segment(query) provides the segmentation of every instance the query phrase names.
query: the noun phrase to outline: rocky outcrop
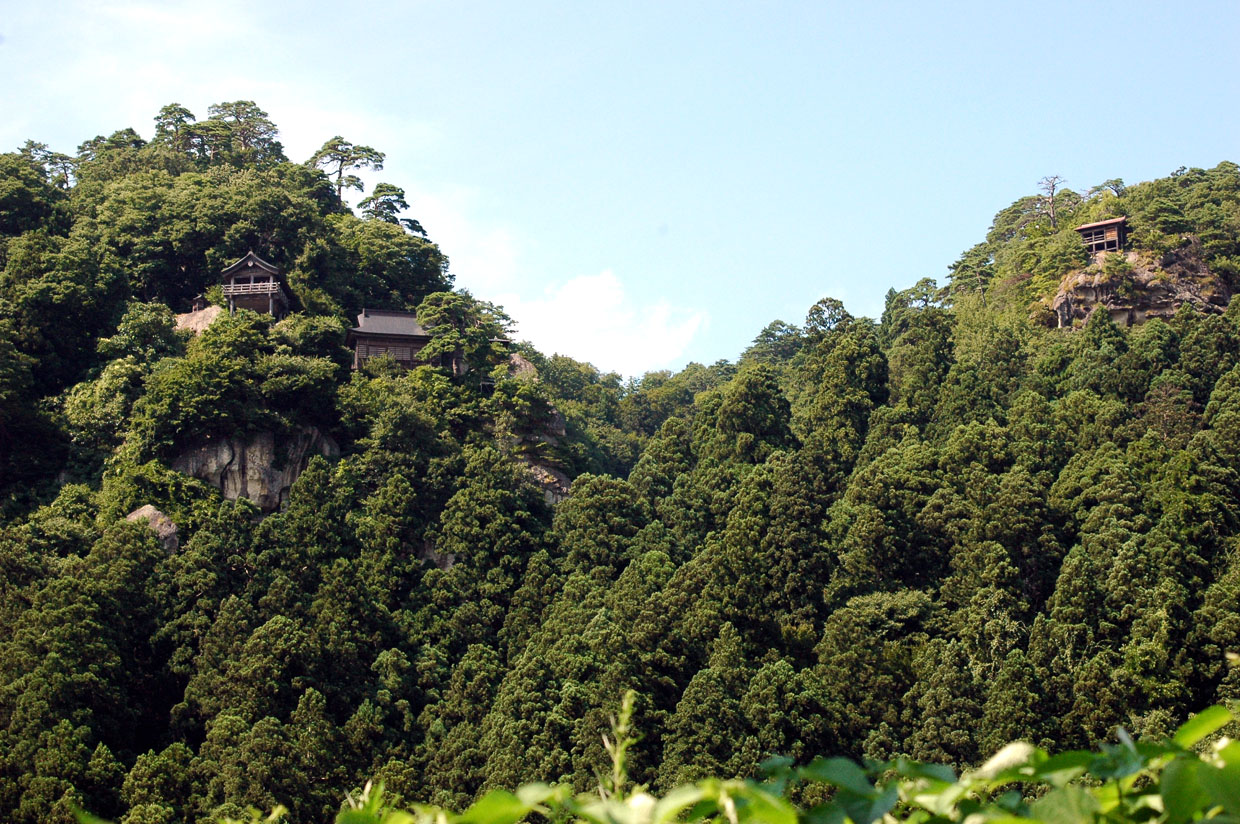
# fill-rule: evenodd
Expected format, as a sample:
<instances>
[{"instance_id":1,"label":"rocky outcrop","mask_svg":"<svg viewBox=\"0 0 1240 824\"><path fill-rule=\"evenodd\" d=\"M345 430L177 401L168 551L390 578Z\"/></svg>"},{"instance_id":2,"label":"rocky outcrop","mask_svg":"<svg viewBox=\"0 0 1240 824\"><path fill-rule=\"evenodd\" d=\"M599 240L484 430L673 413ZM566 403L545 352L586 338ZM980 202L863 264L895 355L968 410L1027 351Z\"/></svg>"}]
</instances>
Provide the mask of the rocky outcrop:
<instances>
[{"instance_id":1,"label":"rocky outcrop","mask_svg":"<svg viewBox=\"0 0 1240 824\"><path fill-rule=\"evenodd\" d=\"M509 357L508 368L508 373L510 377L521 380L526 380L536 382L540 381L537 370L533 363L518 353L511 353Z\"/></svg>"},{"instance_id":2,"label":"rocky outcrop","mask_svg":"<svg viewBox=\"0 0 1240 824\"><path fill-rule=\"evenodd\" d=\"M524 461L530 474L538 486L542 488L545 499L551 504L555 504L567 498L571 489L571 479L559 468L546 464L529 461Z\"/></svg>"},{"instance_id":3,"label":"rocky outcrop","mask_svg":"<svg viewBox=\"0 0 1240 824\"><path fill-rule=\"evenodd\" d=\"M126 520L132 522L145 522L156 535L164 548L170 555L179 548L178 527L170 518L152 505L147 504L126 515Z\"/></svg>"},{"instance_id":4,"label":"rocky outcrop","mask_svg":"<svg viewBox=\"0 0 1240 824\"><path fill-rule=\"evenodd\" d=\"M1151 319L1172 317L1180 305L1187 302L1204 312L1222 312L1232 296L1227 284L1208 269L1197 240L1191 238L1185 245L1159 258L1147 252L1131 251L1124 253L1122 259L1102 253L1096 255L1092 264L1084 270L1071 273L1063 280L1051 306L1050 324L1063 328L1084 320L1098 307L1105 308L1118 326L1131 326Z\"/></svg>"},{"instance_id":5,"label":"rocky outcrop","mask_svg":"<svg viewBox=\"0 0 1240 824\"><path fill-rule=\"evenodd\" d=\"M178 331L183 330L189 330L195 335L200 334L225 311L222 307L212 305L199 310L176 315L175 322L175 327Z\"/></svg>"},{"instance_id":6,"label":"rocky outcrop","mask_svg":"<svg viewBox=\"0 0 1240 824\"><path fill-rule=\"evenodd\" d=\"M547 501L553 504L558 503L570 494L571 480L558 463L548 456L553 455L566 433L566 420L560 411L552 406L547 415L534 426L529 426L516 437L513 446L517 458L524 464L535 483L541 488Z\"/></svg>"},{"instance_id":7,"label":"rocky outcrop","mask_svg":"<svg viewBox=\"0 0 1240 824\"><path fill-rule=\"evenodd\" d=\"M279 509L287 498L288 490L314 455L333 457L339 455L339 447L331 438L314 427L304 427L290 436L278 438L271 432L260 432L245 439L238 437L204 443L179 455L172 463L173 469L203 480L217 487L228 500L247 498L267 512Z\"/></svg>"}]
</instances>

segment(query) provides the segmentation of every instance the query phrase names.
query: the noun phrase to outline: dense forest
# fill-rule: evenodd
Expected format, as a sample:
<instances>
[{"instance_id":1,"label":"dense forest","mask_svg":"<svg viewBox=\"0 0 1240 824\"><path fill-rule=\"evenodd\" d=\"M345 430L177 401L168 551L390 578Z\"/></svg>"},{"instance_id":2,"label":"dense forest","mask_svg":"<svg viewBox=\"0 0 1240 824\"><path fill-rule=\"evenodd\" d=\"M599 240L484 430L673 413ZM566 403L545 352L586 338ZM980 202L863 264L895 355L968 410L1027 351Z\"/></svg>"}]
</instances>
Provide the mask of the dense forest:
<instances>
[{"instance_id":1,"label":"dense forest","mask_svg":"<svg viewBox=\"0 0 1240 824\"><path fill-rule=\"evenodd\" d=\"M1230 162L1129 186L1115 179L1079 194L1052 177L996 215L984 241L964 252L945 278L889 293L881 319L855 317L831 297L809 307L804 323L770 322L736 361L626 378L506 340L512 327L501 308L453 287L447 257L411 217L400 187L378 182L353 211L341 196L362 187L357 171L382 169L383 153L335 136L304 164L286 158L275 126L252 101L213 105L204 121L177 104L160 110L150 142L130 128L86 141L70 156L33 142L0 157L0 818L19 823L70 821L73 804L128 824L206 820L283 803L296 821L331 821L346 789L381 780L390 796L463 808L488 789L544 779L587 790L608 763L603 737L626 689L636 691L630 777L659 791L707 776L754 776L768 756L908 757L966 767L1018 737L1054 749L1094 746L1121 725L1137 736L1168 736L1193 711L1240 694L1226 654L1240 650L1240 303L1225 300L1240 284L1240 168ZM231 438L288 438L314 430L339 448L309 460L279 508L269 511L172 466L187 452ZM354 371L345 333L363 307L416 310L437 352L464 352L469 372L375 359ZM198 333L176 326L196 295L220 304L219 271L252 250L281 270L294 311L284 318L227 310ZM1154 282L1204 296L1125 328L1103 307L1070 324L1055 323L1055 295L1072 276L1087 276L1133 302ZM1130 253L1090 258L1074 226L1127 216ZM570 496L551 495L535 469L572 479ZM126 515L153 506L176 537Z\"/></svg>"}]
</instances>

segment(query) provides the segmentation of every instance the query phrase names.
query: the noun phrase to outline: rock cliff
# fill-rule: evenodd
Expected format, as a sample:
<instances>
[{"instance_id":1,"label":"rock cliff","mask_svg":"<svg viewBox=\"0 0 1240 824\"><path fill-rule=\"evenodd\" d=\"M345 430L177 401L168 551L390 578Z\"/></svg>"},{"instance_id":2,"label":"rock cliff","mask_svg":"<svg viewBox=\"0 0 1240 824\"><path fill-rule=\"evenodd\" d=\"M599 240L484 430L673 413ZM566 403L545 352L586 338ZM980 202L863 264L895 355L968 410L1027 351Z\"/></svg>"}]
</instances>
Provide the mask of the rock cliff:
<instances>
[{"instance_id":1,"label":"rock cliff","mask_svg":"<svg viewBox=\"0 0 1240 824\"><path fill-rule=\"evenodd\" d=\"M546 419L536 426L519 434L516 444L518 457L526 466L535 483L541 488L547 501L554 505L570 495L571 479L554 461L547 458L548 454L553 453L566 433L566 421L560 411L552 407Z\"/></svg>"},{"instance_id":2,"label":"rock cliff","mask_svg":"<svg viewBox=\"0 0 1240 824\"><path fill-rule=\"evenodd\" d=\"M201 479L217 487L227 499L248 498L266 512L278 510L287 498L288 490L314 455L329 457L339 455L339 447L331 438L314 427L304 427L290 436L278 438L273 432L261 432L244 439L237 437L204 443L180 454L172 463L172 469Z\"/></svg>"},{"instance_id":3,"label":"rock cliff","mask_svg":"<svg viewBox=\"0 0 1240 824\"><path fill-rule=\"evenodd\" d=\"M1049 325L1068 327L1087 318L1096 307L1104 307L1117 325L1130 326L1150 319L1171 317L1180 305L1187 302L1204 312L1222 312L1232 296L1228 284L1208 269L1197 240L1190 237L1183 246L1160 257L1145 251L1130 251L1123 253L1099 253L1087 269L1071 273L1065 277L1051 304L1052 316L1048 316Z\"/></svg>"}]
</instances>

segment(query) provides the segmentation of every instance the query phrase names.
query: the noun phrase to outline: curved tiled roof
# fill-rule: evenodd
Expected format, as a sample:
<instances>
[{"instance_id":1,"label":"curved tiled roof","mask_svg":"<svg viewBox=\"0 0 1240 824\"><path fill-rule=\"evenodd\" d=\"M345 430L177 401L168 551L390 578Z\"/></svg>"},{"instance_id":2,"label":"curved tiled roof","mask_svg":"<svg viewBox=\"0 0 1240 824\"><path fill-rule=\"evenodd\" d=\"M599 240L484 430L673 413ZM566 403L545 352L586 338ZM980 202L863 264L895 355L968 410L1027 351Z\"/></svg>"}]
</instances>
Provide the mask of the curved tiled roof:
<instances>
[{"instance_id":1,"label":"curved tiled roof","mask_svg":"<svg viewBox=\"0 0 1240 824\"><path fill-rule=\"evenodd\" d=\"M224 269L221 273L221 277L227 277L245 269L253 267L259 268L273 275L278 275L279 271L277 267L270 263L260 258L251 250L244 256Z\"/></svg>"},{"instance_id":2,"label":"curved tiled roof","mask_svg":"<svg viewBox=\"0 0 1240 824\"><path fill-rule=\"evenodd\" d=\"M350 332L381 335L395 335L417 337L431 337L418 321L414 313L391 310L364 309L357 317L357 325Z\"/></svg>"}]
</instances>

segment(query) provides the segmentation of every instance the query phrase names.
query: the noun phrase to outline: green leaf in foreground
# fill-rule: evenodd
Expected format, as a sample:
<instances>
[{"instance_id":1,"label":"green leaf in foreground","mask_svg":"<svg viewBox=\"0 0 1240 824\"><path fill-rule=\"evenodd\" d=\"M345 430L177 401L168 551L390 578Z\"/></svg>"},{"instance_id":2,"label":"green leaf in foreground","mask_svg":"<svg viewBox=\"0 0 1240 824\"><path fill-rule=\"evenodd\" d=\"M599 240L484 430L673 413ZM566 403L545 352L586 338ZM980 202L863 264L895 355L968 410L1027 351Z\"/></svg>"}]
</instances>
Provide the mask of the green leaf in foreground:
<instances>
[{"instance_id":1,"label":"green leaf in foreground","mask_svg":"<svg viewBox=\"0 0 1240 824\"><path fill-rule=\"evenodd\" d=\"M1197 776L1203 788L1214 803L1223 807L1231 816L1240 818L1240 742L1231 742L1219 750L1218 756L1223 766L1218 767L1202 762L1197 771Z\"/></svg>"},{"instance_id":2,"label":"green leaf in foreground","mask_svg":"<svg viewBox=\"0 0 1240 824\"><path fill-rule=\"evenodd\" d=\"M814 781L828 783L865 797L877 796L877 791L863 770L850 760L843 758L834 758L818 758L800 770L802 777Z\"/></svg>"},{"instance_id":3,"label":"green leaf in foreground","mask_svg":"<svg viewBox=\"0 0 1240 824\"><path fill-rule=\"evenodd\" d=\"M741 818L748 821L761 822L768 824L797 824L797 809L785 799L768 794L756 785L746 784L732 793L737 801L738 812Z\"/></svg>"},{"instance_id":4,"label":"green leaf in foreground","mask_svg":"<svg viewBox=\"0 0 1240 824\"><path fill-rule=\"evenodd\" d=\"M495 789L484 796L460 815L457 821L463 824L514 824L528 815L532 808L511 792Z\"/></svg>"},{"instance_id":5,"label":"green leaf in foreground","mask_svg":"<svg viewBox=\"0 0 1240 824\"><path fill-rule=\"evenodd\" d=\"M1036 801L1032 806L1032 811L1038 819L1057 824L1093 824L1099 804L1096 798L1083 788L1076 786L1067 786L1052 791Z\"/></svg>"},{"instance_id":6,"label":"green leaf in foreground","mask_svg":"<svg viewBox=\"0 0 1240 824\"><path fill-rule=\"evenodd\" d=\"M1191 718L1178 728L1173 738L1173 743L1184 748L1191 747L1206 737L1220 729L1233 720L1232 714L1225 706L1215 705L1204 710Z\"/></svg>"},{"instance_id":7,"label":"green leaf in foreground","mask_svg":"<svg viewBox=\"0 0 1240 824\"><path fill-rule=\"evenodd\" d=\"M1171 824L1190 820L1196 811L1204 809L1210 800L1201 783L1198 772L1203 765L1199 760L1177 758L1168 764L1163 773L1160 789L1167 820Z\"/></svg>"}]
</instances>

